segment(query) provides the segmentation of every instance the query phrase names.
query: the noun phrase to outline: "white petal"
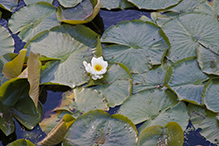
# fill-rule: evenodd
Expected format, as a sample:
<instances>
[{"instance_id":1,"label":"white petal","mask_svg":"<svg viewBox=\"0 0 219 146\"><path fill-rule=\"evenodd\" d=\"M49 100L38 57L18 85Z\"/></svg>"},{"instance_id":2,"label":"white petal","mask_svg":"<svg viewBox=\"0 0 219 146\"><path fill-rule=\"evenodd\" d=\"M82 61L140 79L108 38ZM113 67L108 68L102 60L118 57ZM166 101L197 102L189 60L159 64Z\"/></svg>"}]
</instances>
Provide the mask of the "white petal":
<instances>
[{"instance_id":1,"label":"white petal","mask_svg":"<svg viewBox=\"0 0 219 146\"><path fill-rule=\"evenodd\" d=\"M85 62L87 61L83 61L83 65L85 66L85 70L90 73L91 73L93 69L91 65L90 64L90 63Z\"/></svg>"},{"instance_id":2,"label":"white petal","mask_svg":"<svg viewBox=\"0 0 219 146\"><path fill-rule=\"evenodd\" d=\"M94 80L97 80L97 77L96 76L92 76L93 81Z\"/></svg>"}]
</instances>

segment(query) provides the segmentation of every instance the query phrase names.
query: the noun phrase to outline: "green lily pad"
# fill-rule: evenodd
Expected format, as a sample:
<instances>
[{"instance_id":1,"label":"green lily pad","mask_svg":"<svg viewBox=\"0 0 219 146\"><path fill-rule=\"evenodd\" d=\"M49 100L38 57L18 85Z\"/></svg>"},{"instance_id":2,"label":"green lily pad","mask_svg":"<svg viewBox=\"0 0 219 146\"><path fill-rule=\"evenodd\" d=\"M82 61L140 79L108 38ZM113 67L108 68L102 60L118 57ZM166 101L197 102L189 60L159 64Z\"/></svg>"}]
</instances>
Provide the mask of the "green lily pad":
<instances>
[{"instance_id":1,"label":"green lily pad","mask_svg":"<svg viewBox=\"0 0 219 146\"><path fill-rule=\"evenodd\" d=\"M174 62L176 61L187 57L196 56L196 52L199 45L201 45L216 53L219 53L219 44L217 43L219 40L218 36L219 34L219 28L218 21L214 18L212 16L200 13L189 13L171 20L164 24L162 27L163 30L169 39L171 44L171 48L169 49L168 58L169 59Z\"/></svg>"},{"instance_id":2,"label":"green lily pad","mask_svg":"<svg viewBox=\"0 0 219 146\"><path fill-rule=\"evenodd\" d=\"M23 0L26 4L27 5L34 4L40 2L46 2L52 4L53 0Z\"/></svg>"},{"instance_id":3,"label":"green lily pad","mask_svg":"<svg viewBox=\"0 0 219 146\"><path fill-rule=\"evenodd\" d=\"M143 9L156 10L165 9L171 6L173 6L179 3L181 1L179 0L152 0L154 1L148 0L127 0L137 6L138 8Z\"/></svg>"},{"instance_id":4,"label":"green lily pad","mask_svg":"<svg viewBox=\"0 0 219 146\"><path fill-rule=\"evenodd\" d=\"M7 145L8 146L34 146L34 145L31 141L24 139L20 139L16 140Z\"/></svg>"},{"instance_id":5,"label":"green lily pad","mask_svg":"<svg viewBox=\"0 0 219 146\"><path fill-rule=\"evenodd\" d=\"M34 51L39 53L47 57L60 59L59 60L53 61L46 63L46 67L44 67L41 73L40 84L56 84L65 85L71 87L79 86L87 82L90 79L87 77L85 77L84 68L82 62L88 58L92 58L94 51L95 53L95 48L91 48L73 38L68 32L75 32L76 34L81 32L70 26L64 28L62 26L58 26L53 29L49 31L45 31L39 34L33 38L30 42L26 44L25 48L29 51ZM84 37L86 40L86 42L93 42L97 41L92 39ZM80 34L76 36L81 36Z\"/></svg>"},{"instance_id":6,"label":"green lily pad","mask_svg":"<svg viewBox=\"0 0 219 146\"><path fill-rule=\"evenodd\" d=\"M178 124L175 122L170 122L166 124L165 127L158 125L151 126L147 128L143 131L139 137L138 141L137 146L155 146L159 145L178 146L182 146L183 144L184 138L184 134L182 129L179 124Z\"/></svg>"},{"instance_id":7,"label":"green lily pad","mask_svg":"<svg viewBox=\"0 0 219 146\"><path fill-rule=\"evenodd\" d=\"M0 54L3 55L7 53L12 52L14 49L14 41L12 37L8 31L7 29L0 25L0 35L1 33L0 38L0 49L1 47L0 52Z\"/></svg>"},{"instance_id":8,"label":"green lily pad","mask_svg":"<svg viewBox=\"0 0 219 146\"><path fill-rule=\"evenodd\" d=\"M90 111L96 109L109 110L108 104L102 94L100 93L96 90L90 88L86 88L78 89L77 88L72 91L70 91L63 93L63 98L62 98L60 106L54 109L56 110L53 111L66 110L72 113L70 114L76 118L82 114Z\"/></svg>"},{"instance_id":9,"label":"green lily pad","mask_svg":"<svg viewBox=\"0 0 219 146\"><path fill-rule=\"evenodd\" d=\"M126 0L110 0L112 1L106 0L101 0L101 8L105 8L109 10L119 8L123 10L123 9L131 7L134 7L134 5Z\"/></svg>"},{"instance_id":10,"label":"green lily pad","mask_svg":"<svg viewBox=\"0 0 219 146\"><path fill-rule=\"evenodd\" d=\"M157 117L153 118L153 117L149 119L138 129L140 133L147 128L153 125L159 125L164 126L169 122L175 122L179 124L183 130L183 131L186 130L187 126L188 126L189 120L188 110L184 102L179 102L179 103L160 113Z\"/></svg>"},{"instance_id":11,"label":"green lily pad","mask_svg":"<svg viewBox=\"0 0 219 146\"><path fill-rule=\"evenodd\" d=\"M219 138L219 121L217 117L217 114L210 111L203 107L190 104L189 104L190 118L190 119L192 123L196 129L200 128L202 129L200 133L202 133L200 134L206 138L206 140L207 140L214 144L218 144Z\"/></svg>"},{"instance_id":12,"label":"green lily pad","mask_svg":"<svg viewBox=\"0 0 219 146\"><path fill-rule=\"evenodd\" d=\"M167 89L168 90L162 89L158 89L154 88L156 89L151 89L140 92L133 95L128 98L121 106L118 113L128 117L134 124L138 124L147 120L156 118L157 117L164 112L169 108L173 107L174 105L178 103L176 95L174 93Z\"/></svg>"},{"instance_id":13,"label":"green lily pad","mask_svg":"<svg viewBox=\"0 0 219 146\"><path fill-rule=\"evenodd\" d=\"M94 144L99 145L107 146L111 145L115 146L128 145L132 145L132 146L136 145L137 133L135 126L129 119L122 115L117 114L111 116L107 113L103 111L99 110L95 110L89 112L82 115L78 118L76 120L70 128L64 140L63 141L63 145L96 145Z\"/></svg>"},{"instance_id":14,"label":"green lily pad","mask_svg":"<svg viewBox=\"0 0 219 146\"><path fill-rule=\"evenodd\" d=\"M55 26L59 25L59 23L56 17L56 7L55 7L51 4L44 2L40 2L38 3L26 6L22 8L18 11L13 14L9 20L8 25L8 26L14 34L20 32L18 36L20 37L22 41L28 42L30 40L37 34L45 30L48 30Z\"/></svg>"},{"instance_id":15,"label":"green lily pad","mask_svg":"<svg viewBox=\"0 0 219 146\"><path fill-rule=\"evenodd\" d=\"M11 12L15 10L18 4L19 0L1 0L0 3L0 8L6 9L7 10Z\"/></svg>"},{"instance_id":16,"label":"green lily pad","mask_svg":"<svg viewBox=\"0 0 219 146\"><path fill-rule=\"evenodd\" d=\"M158 89L162 87L163 87L164 83L164 80L165 70L163 65L160 65L162 66L152 68L151 70L143 74L132 74L133 80L133 92L134 94L141 91L149 89L153 89L157 88Z\"/></svg>"},{"instance_id":17,"label":"green lily pad","mask_svg":"<svg viewBox=\"0 0 219 146\"><path fill-rule=\"evenodd\" d=\"M116 45L111 45L103 48L103 54L104 58L108 61L113 61L121 63L127 66L131 73L142 73L148 71L152 65L157 65L161 63L166 52L169 47L169 43L168 39L163 32L159 27L149 22L145 22L140 20L135 20L131 21L125 21L121 22L116 25L111 27L104 32L101 39L101 42L106 43L113 43Z\"/></svg>"},{"instance_id":18,"label":"green lily pad","mask_svg":"<svg viewBox=\"0 0 219 146\"><path fill-rule=\"evenodd\" d=\"M38 145L48 146L55 145L59 143L64 139L65 135L68 131L72 124L73 124L75 120L76 119L71 116L72 115L67 114L65 115L64 115L62 119L59 122L50 132L45 138L38 143Z\"/></svg>"},{"instance_id":19,"label":"green lily pad","mask_svg":"<svg viewBox=\"0 0 219 146\"><path fill-rule=\"evenodd\" d=\"M201 45L199 48L198 46L197 55L197 60L202 71L207 74L219 75L219 58L218 54L215 53L207 49L202 47Z\"/></svg>"},{"instance_id":20,"label":"green lily pad","mask_svg":"<svg viewBox=\"0 0 219 146\"><path fill-rule=\"evenodd\" d=\"M104 78L98 81L92 81L91 80L90 85L97 85L91 87L97 90L103 94L109 104L110 107L114 107L118 105L121 105L131 94L132 86L132 82L131 75L127 67L122 64L115 63L117 64L110 64L110 66L107 72L104 76Z\"/></svg>"},{"instance_id":21,"label":"green lily pad","mask_svg":"<svg viewBox=\"0 0 219 146\"><path fill-rule=\"evenodd\" d=\"M77 5L77 6L70 8L65 8L61 6L58 7L57 12L57 17L59 21L71 24L80 24L87 23L93 20L95 17L99 12L101 5L101 4L100 0L84 0Z\"/></svg>"},{"instance_id":22,"label":"green lily pad","mask_svg":"<svg viewBox=\"0 0 219 146\"><path fill-rule=\"evenodd\" d=\"M219 105L218 107L219 103L219 80L217 79L214 79L210 80L205 84L204 89L202 95L205 106L206 104L207 109L208 109L214 112L219 112Z\"/></svg>"},{"instance_id":23,"label":"green lily pad","mask_svg":"<svg viewBox=\"0 0 219 146\"><path fill-rule=\"evenodd\" d=\"M196 59L196 57L191 57L180 60L171 65L166 72L164 80L164 82L170 89L176 93L180 101L181 100L189 102L196 104L203 104L201 96L205 81L208 80L208 76L203 73L199 68Z\"/></svg>"},{"instance_id":24,"label":"green lily pad","mask_svg":"<svg viewBox=\"0 0 219 146\"><path fill-rule=\"evenodd\" d=\"M61 5L66 8L69 7L74 7L80 3L81 2L83 1L81 0L58 0L60 4Z\"/></svg>"}]
</instances>

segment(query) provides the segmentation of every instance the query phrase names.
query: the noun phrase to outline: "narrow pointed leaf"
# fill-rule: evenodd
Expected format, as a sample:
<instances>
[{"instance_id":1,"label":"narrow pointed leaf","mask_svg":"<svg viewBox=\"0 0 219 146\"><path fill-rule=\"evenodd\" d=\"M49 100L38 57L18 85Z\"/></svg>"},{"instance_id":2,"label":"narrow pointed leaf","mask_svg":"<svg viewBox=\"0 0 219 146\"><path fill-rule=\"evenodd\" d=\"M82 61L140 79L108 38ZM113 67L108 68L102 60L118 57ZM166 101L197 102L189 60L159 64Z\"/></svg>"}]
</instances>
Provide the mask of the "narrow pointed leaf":
<instances>
[{"instance_id":1,"label":"narrow pointed leaf","mask_svg":"<svg viewBox=\"0 0 219 146\"><path fill-rule=\"evenodd\" d=\"M47 146L55 145L61 142L64 138L69 129L74 122L75 120L76 119L71 116L72 115L66 114L59 122L50 132L45 138L38 143L38 144L42 145Z\"/></svg>"},{"instance_id":2,"label":"narrow pointed leaf","mask_svg":"<svg viewBox=\"0 0 219 146\"><path fill-rule=\"evenodd\" d=\"M8 26L14 34L15 33L21 32L18 34L22 41L28 42L31 39L37 34L45 30L48 30L55 26L59 25L59 23L56 17L56 7L48 3L44 2L34 4L23 7L18 11L13 14L9 21Z\"/></svg>"},{"instance_id":3,"label":"narrow pointed leaf","mask_svg":"<svg viewBox=\"0 0 219 146\"><path fill-rule=\"evenodd\" d=\"M29 95L33 101L36 107L37 107L38 103L39 93L40 75L41 71L41 63L39 59L40 59L40 55L39 53L35 53L31 52L28 59L27 63L28 77L28 81L30 85L30 88Z\"/></svg>"},{"instance_id":4,"label":"narrow pointed leaf","mask_svg":"<svg viewBox=\"0 0 219 146\"><path fill-rule=\"evenodd\" d=\"M8 62L4 64L3 70L2 72L7 79L10 79L15 78L19 76L23 68L24 63L25 59L26 51L28 50L21 50L18 55L19 56L16 56L13 60Z\"/></svg>"},{"instance_id":5,"label":"narrow pointed leaf","mask_svg":"<svg viewBox=\"0 0 219 146\"><path fill-rule=\"evenodd\" d=\"M163 60L165 53L169 47L169 43L168 39L163 32L159 27L149 22L145 22L140 20L135 20L131 21L125 21L121 22L116 25L111 27L105 31L101 38L101 42L106 43L113 43L116 45L111 45L103 48L103 55L107 61L113 61L121 63L127 66L131 73L142 73L148 71L152 65L156 65L160 64Z\"/></svg>"}]
</instances>

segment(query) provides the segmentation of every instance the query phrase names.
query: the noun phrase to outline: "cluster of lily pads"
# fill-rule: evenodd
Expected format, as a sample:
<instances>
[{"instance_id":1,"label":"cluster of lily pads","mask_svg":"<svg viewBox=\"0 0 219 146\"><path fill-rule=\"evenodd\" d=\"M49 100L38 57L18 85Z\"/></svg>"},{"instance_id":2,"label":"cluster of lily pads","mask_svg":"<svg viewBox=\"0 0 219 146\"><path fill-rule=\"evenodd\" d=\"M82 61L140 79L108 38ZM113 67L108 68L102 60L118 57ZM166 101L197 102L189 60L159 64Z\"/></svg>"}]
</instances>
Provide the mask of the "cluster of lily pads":
<instances>
[{"instance_id":1,"label":"cluster of lily pads","mask_svg":"<svg viewBox=\"0 0 219 146\"><path fill-rule=\"evenodd\" d=\"M0 84L0 128L7 137L15 131L14 117L28 129L33 129L38 123L47 136L36 145L55 145L61 142L63 146L72 145L128 145L132 146L137 145L166 145L170 146L183 145L183 134L190 120L196 129L202 129L201 133L210 143L218 144L219 140L219 45L219 0L210 1L204 0L94 0L58 0L60 5L56 8L52 4L54 0L24 0L25 6L14 12L17 7L19 0L1 0L0 7L13 13L8 22L8 27L13 34L17 33L21 40L26 44L19 54L11 53L14 49L14 42L12 36L6 28L0 25ZM150 18L143 16L139 20L123 21L106 29L101 36L83 24L93 20L101 8L109 10L131 8L153 11ZM42 119L43 109L39 99L39 87L48 85L56 85L67 86L72 89L64 93L60 105L54 109L54 113L49 117ZM103 73L97 75L89 66L93 57L103 57L106 61ZM35 145L28 140L20 139L8 144L12 146L20 144L27 145ZM110 116L106 111L120 105L119 112ZM135 124L144 123L137 131Z\"/></svg>"}]
</instances>

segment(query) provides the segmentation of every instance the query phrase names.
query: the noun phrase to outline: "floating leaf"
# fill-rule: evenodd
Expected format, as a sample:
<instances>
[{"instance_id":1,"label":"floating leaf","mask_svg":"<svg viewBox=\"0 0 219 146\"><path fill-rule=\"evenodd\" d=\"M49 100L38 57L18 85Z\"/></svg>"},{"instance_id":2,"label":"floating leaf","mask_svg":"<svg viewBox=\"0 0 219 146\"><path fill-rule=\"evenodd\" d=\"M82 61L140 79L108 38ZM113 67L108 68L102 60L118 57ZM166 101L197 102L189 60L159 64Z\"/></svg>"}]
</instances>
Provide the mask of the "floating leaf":
<instances>
[{"instance_id":1,"label":"floating leaf","mask_svg":"<svg viewBox=\"0 0 219 146\"><path fill-rule=\"evenodd\" d=\"M31 39L37 34L45 30L48 30L55 26L59 25L59 23L56 17L56 7L55 7L51 4L44 2L38 2L40 3L33 4L22 8L18 11L14 13L11 17L9 21L8 26L14 34L15 33L21 32L18 34L22 41L28 42Z\"/></svg>"},{"instance_id":2,"label":"floating leaf","mask_svg":"<svg viewBox=\"0 0 219 146\"><path fill-rule=\"evenodd\" d=\"M42 145L47 146L55 145L61 142L64 138L69 129L74 122L75 120L76 119L71 116L72 115L67 114L65 115L64 115L62 119L59 122L45 138L38 143L38 144Z\"/></svg>"},{"instance_id":3,"label":"floating leaf","mask_svg":"<svg viewBox=\"0 0 219 146\"><path fill-rule=\"evenodd\" d=\"M119 8L123 10L123 9L131 7L134 7L134 5L126 0L110 0L112 1L106 0L101 0L101 8L105 8L109 10Z\"/></svg>"},{"instance_id":4,"label":"floating leaf","mask_svg":"<svg viewBox=\"0 0 219 146\"><path fill-rule=\"evenodd\" d=\"M217 143L219 140L219 120L217 118L217 114L210 111L203 107L190 104L189 105L190 115L190 119L192 123L196 129L200 128L202 129L200 133L208 140L212 143L217 144L219 143Z\"/></svg>"},{"instance_id":5,"label":"floating leaf","mask_svg":"<svg viewBox=\"0 0 219 146\"><path fill-rule=\"evenodd\" d=\"M130 2L134 4L139 8L142 9L157 10L161 9L165 9L171 6L173 6L179 3L181 1L179 0L151 0L153 1L149 0L127 0Z\"/></svg>"},{"instance_id":6,"label":"floating leaf","mask_svg":"<svg viewBox=\"0 0 219 146\"><path fill-rule=\"evenodd\" d=\"M201 96L204 85L204 82L209 79L208 78L199 68L195 57L191 57L180 60L171 65L166 72L164 81L172 91L174 91L177 95L180 101L181 100L189 102L196 104L203 104Z\"/></svg>"},{"instance_id":7,"label":"floating leaf","mask_svg":"<svg viewBox=\"0 0 219 146\"><path fill-rule=\"evenodd\" d=\"M70 128L64 140L63 141L63 145L96 145L94 144L99 145L99 144L108 146L109 145L117 146L126 145L132 145L132 146L136 145L137 133L137 131L133 123L127 118L122 115L117 114L111 116L107 113L101 110L95 110L89 112L82 115L78 118L76 120Z\"/></svg>"},{"instance_id":8,"label":"floating leaf","mask_svg":"<svg viewBox=\"0 0 219 146\"><path fill-rule=\"evenodd\" d=\"M219 105L218 107L219 103L219 80L217 79L214 79L210 80L205 84L204 89L202 95L205 106L206 104L207 109L208 109L214 112L219 112Z\"/></svg>"},{"instance_id":9,"label":"floating leaf","mask_svg":"<svg viewBox=\"0 0 219 146\"><path fill-rule=\"evenodd\" d=\"M198 46L197 55L197 60L202 71L207 74L219 75L219 58L218 54L215 53L207 49L202 47L201 45L199 48Z\"/></svg>"},{"instance_id":10,"label":"floating leaf","mask_svg":"<svg viewBox=\"0 0 219 146\"><path fill-rule=\"evenodd\" d=\"M134 93L145 90L149 89L162 88L164 84L164 80L165 70L163 65L160 66L155 68L153 68L149 71L143 74L132 74L133 78L133 93Z\"/></svg>"},{"instance_id":11,"label":"floating leaf","mask_svg":"<svg viewBox=\"0 0 219 146\"><path fill-rule=\"evenodd\" d=\"M151 65L157 65L161 63L166 52L169 47L169 43L168 39L163 32L159 27L149 22L145 22L140 20L135 20L131 21L125 21L121 22L114 26L113 26L106 30L102 36L101 41L104 43L113 43L117 45L112 45L108 46L103 49L103 54L104 58L108 61L113 61L121 63L127 66L132 73L142 73L148 71L151 67Z\"/></svg>"},{"instance_id":12,"label":"floating leaf","mask_svg":"<svg viewBox=\"0 0 219 146\"><path fill-rule=\"evenodd\" d=\"M218 21L211 16L205 14L197 13L191 13L181 16L169 21L162 26L162 28L165 33L169 39L171 44L171 48L169 49L168 58L169 59L174 62L176 61L187 57L196 56L196 51L199 45L201 45L207 48L216 53L219 53L219 44L216 42L219 42L219 37L217 37L219 34L219 28Z\"/></svg>"},{"instance_id":13,"label":"floating leaf","mask_svg":"<svg viewBox=\"0 0 219 146\"><path fill-rule=\"evenodd\" d=\"M8 31L7 29L0 25L0 35L1 33L0 38L0 55L4 55L6 53L12 52L14 49L14 41L12 37Z\"/></svg>"},{"instance_id":14,"label":"floating leaf","mask_svg":"<svg viewBox=\"0 0 219 146\"><path fill-rule=\"evenodd\" d=\"M151 146L164 145L173 146L177 145L178 146L182 146L183 144L184 138L184 134L182 129L179 124L178 124L175 122L170 122L166 124L165 127L158 125L151 126L147 128L143 131L139 137L138 141L137 146Z\"/></svg>"},{"instance_id":15,"label":"floating leaf","mask_svg":"<svg viewBox=\"0 0 219 146\"><path fill-rule=\"evenodd\" d=\"M3 70L2 72L7 79L10 79L18 77L22 71L25 59L26 51L28 50L21 50L18 55L19 56L16 56L13 60L8 62L4 64Z\"/></svg>"},{"instance_id":16,"label":"floating leaf","mask_svg":"<svg viewBox=\"0 0 219 146\"><path fill-rule=\"evenodd\" d=\"M66 8L69 7L74 7L80 3L81 2L83 1L81 0L58 0L60 4L61 5Z\"/></svg>"},{"instance_id":17,"label":"floating leaf","mask_svg":"<svg viewBox=\"0 0 219 146\"><path fill-rule=\"evenodd\" d=\"M46 2L52 4L53 0L25 0L23 1L27 4L26 5L34 4L40 2Z\"/></svg>"},{"instance_id":18,"label":"floating leaf","mask_svg":"<svg viewBox=\"0 0 219 146\"><path fill-rule=\"evenodd\" d=\"M6 9L7 10L11 12L15 10L18 4L19 0L1 0L0 3L0 8Z\"/></svg>"},{"instance_id":19,"label":"floating leaf","mask_svg":"<svg viewBox=\"0 0 219 146\"><path fill-rule=\"evenodd\" d=\"M132 82L131 75L127 67L122 64L117 64L111 64L110 67L107 72L104 76L104 78L92 84L92 82L89 84L94 85L98 85L91 87L101 92L104 96L109 104L110 107L114 107L118 105L120 105L130 96L132 88Z\"/></svg>"},{"instance_id":20,"label":"floating leaf","mask_svg":"<svg viewBox=\"0 0 219 146\"><path fill-rule=\"evenodd\" d=\"M87 23L93 20L95 17L99 12L101 5L101 4L100 0L83 0L83 1L76 6L77 7L69 8L65 8L61 6L58 7L57 12L57 17L59 21L71 24L80 24Z\"/></svg>"},{"instance_id":21,"label":"floating leaf","mask_svg":"<svg viewBox=\"0 0 219 146\"><path fill-rule=\"evenodd\" d=\"M91 49L91 48L78 41L71 36L68 32L72 32L78 31L70 26L63 28L63 26L59 26L49 31L45 31L39 34L33 38L30 42L26 44L25 48L31 51L37 52L47 57L60 59L58 60L49 62L44 65L48 66L41 72L41 81L40 79L41 84L50 83L55 84L66 85L72 87L78 86L83 84L87 82L89 78L85 77L84 68L82 62L88 58L92 58L95 48ZM92 39L87 37L88 38L86 41L87 43L92 41L92 43L96 41ZM79 30L76 34L81 32Z\"/></svg>"},{"instance_id":22,"label":"floating leaf","mask_svg":"<svg viewBox=\"0 0 219 146\"><path fill-rule=\"evenodd\" d=\"M119 113L123 115L128 117L134 124L137 124L145 121L151 118L153 119L157 117L160 114L169 108L173 106L178 103L176 96L176 95L169 90L162 89L158 89L154 88L156 89L147 90L137 93L129 97L121 106L119 110Z\"/></svg>"},{"instance_id":23,"label":"floating leaf","mask_svg":"<svg viewBox=\"0 0 219 146\"><path fill-rule=\"evenodd\" d=\"M109 110L108 104L102 94L100 93L96 90L86 88L78 89L77 88L72 91L65 92L63 95L62 102L61 100L61 105L55 109L55 111L60 110L66 110L73 113L71 114L75 117L81 116L80 115L83 113L88 112L95 109Z\"/></svg>"},{"instance_id":24,"label":"floating leaf","mask_svg":"<svg viewBox=\"0 0 219 146\"><path fill-rule=\"evenodd\" d=\"M139 133L140 133L145 129L150 126L155 125L159 125L164 126L169 122L175 122L179 124L183 130L183 131L187 128L189 120L189 117L187 108L184 102L180 102L174 106L162 112L156 117L152 117L143 124L139 129Z\"/></svg>"},{"instance_id":25,"label":"floating leaf","mask_svg":"<svg viewBox=\"0 0 219 146\"><path fill-rule=\"evenodd\" d=\"M31 141L24 139L20 139L16 140L7 145L8 146L34 146L34 145Z\"/></svg>"}]
</instances>

